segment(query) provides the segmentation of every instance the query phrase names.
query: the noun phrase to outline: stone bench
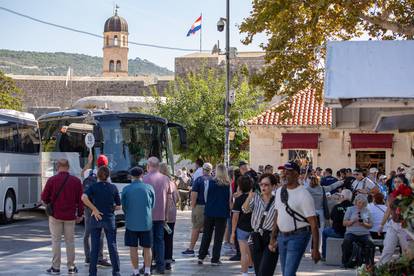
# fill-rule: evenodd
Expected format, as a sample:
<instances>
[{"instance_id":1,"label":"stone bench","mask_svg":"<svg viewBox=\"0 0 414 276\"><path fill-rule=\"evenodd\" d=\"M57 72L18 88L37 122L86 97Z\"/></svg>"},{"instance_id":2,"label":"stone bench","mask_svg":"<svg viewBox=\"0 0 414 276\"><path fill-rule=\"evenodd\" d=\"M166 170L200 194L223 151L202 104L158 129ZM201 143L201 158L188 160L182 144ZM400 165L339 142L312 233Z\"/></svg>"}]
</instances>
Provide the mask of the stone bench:
<instances>
[{"instance_id":1,"label":"stone bench","mask_svg":"<svg viewBox=\"0 0 414 276\"><path fill-rule=\"evenodd\" d=\"M330 237L327 239L326 250L326 263L327 265L331 265L340 266L342 263L342 246L343 238L334 238Z\"/></svg>"}]
</instances>

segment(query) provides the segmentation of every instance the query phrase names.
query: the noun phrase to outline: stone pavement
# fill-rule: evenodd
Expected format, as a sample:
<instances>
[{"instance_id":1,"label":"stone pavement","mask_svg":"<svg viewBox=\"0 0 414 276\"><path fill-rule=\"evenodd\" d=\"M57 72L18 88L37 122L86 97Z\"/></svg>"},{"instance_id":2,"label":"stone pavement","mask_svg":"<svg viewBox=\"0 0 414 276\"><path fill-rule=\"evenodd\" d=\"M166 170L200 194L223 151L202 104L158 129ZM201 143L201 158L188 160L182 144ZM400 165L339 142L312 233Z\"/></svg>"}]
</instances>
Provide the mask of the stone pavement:
<instances>
[{"instance_id":1,"label":"stone pavement","mask_svg":"<svg viewBox=\"0 0 414 276\"><path fill-rule=\"evenodd\" d=\"M172 272L167 272L166 274L185 276L190 275L195 275L199 276L208 275L240 275L240 266L238 262L231 262L227 261L228 257L224 256L222 259L224 265L219 267L214 267L210 266L208 261L202 266L198 266L196 258L189 258L181 256L180 252L184 250L188 246L191 223L189 210L182 212L178 212L174 242L174 257L176 261ZM45 270L50 267L51 259L51 245L0 258L0 275L8 275L12 276L23 275L46 275ZM307 254L302 260L298 275L355 275L355 270L343 270L338 267L328 266L321 263L315 265L310 258L310 254ZM129 260L128 249L124 245L123 239L124 233L124 226L118 230L118 246L121 262L121 271L122 275L131 275L131 268ZM79 271L78 276L88 275L88 267L84 265L83 249L81 238L76 238L76 260ZM111 269L103 268L98 268L98 275L107 276L111 275ZM63 264L61 268L61 275L67 275L67 268ZM62 249L62 264L66 262L65 251L66 250ZM280 275L280 265L278 265L275 275Z\"/></svg>"}]
</instances>

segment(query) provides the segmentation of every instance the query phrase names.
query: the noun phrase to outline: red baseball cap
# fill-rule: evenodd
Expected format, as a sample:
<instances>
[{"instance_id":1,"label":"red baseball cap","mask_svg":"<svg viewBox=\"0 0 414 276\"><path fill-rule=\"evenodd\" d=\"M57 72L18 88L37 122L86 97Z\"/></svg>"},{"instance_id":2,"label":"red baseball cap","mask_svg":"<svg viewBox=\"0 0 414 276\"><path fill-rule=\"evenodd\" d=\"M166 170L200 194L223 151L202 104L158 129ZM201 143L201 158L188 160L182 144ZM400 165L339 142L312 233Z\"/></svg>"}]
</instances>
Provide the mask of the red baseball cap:
<instances>
[{"instance_id":1,"label":"red baseball cap","mask_svg":"<svg viewBox=\"0 0 414 276\"><path fill-rule=\"evenodd\" d=\"M96 161L98 167L104 166L108 166L108 159L105 155L101 154Z\"/></svg>"}]
</instances>

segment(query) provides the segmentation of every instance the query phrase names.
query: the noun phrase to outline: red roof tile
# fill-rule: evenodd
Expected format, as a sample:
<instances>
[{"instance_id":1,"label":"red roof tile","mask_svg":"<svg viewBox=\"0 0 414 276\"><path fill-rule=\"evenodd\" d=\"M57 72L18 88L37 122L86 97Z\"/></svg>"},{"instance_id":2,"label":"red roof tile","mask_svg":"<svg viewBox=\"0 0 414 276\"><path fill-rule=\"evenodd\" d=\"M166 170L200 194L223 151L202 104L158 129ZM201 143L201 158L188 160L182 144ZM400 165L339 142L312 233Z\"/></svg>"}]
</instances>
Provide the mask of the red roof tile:
<instances>
[{"instance_id":1,"label":"red roof tile","mask_svg":"<svg viewBox=\"0 0 414 276\"><path fill-rule=\"evenodd\" d=\"M332 109L330 108L324 107L323 102L316 99L315 91L311 90L307 90L300 92L293 97L290 102L284 101L275 105L260 115L249 120L247 125L264 125L287 126L331 126L332 122ZM286 113L274 111L280 106L284 104L288 104L288 109L287 114L292 116L285 117ZM287 119L282 119L284 117Z\"/></svg>"}]
</instances>

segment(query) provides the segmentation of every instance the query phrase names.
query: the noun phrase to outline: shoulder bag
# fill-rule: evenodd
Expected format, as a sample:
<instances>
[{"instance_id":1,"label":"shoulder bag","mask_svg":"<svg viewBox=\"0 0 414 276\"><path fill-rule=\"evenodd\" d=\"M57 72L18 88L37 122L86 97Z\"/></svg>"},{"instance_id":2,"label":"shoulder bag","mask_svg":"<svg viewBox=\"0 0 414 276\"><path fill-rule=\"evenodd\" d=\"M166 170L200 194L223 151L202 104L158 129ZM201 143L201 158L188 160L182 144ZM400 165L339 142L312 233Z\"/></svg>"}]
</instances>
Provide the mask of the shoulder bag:
<instances>
[{"instance_id":1,"label":"shoulder bag","mask_svg":"<svg viewBox=\"0 0 414 276\"><path fill-rule=\"evenodd\" d=\"M53 208L54 203L52 200L51 202L47 204L45 208L45 212L47 216L53 216L54 210L54 206ZM60 186L59 190L56 194L55 201L57 200L61 193L70 175L68 174L65 179L62 185Z\"/></svg>"}]
</instances>

